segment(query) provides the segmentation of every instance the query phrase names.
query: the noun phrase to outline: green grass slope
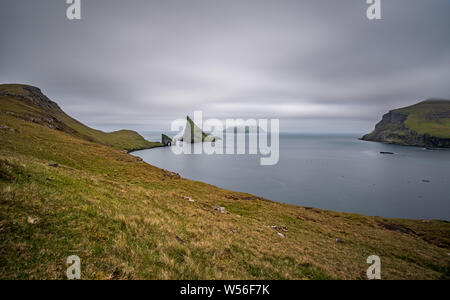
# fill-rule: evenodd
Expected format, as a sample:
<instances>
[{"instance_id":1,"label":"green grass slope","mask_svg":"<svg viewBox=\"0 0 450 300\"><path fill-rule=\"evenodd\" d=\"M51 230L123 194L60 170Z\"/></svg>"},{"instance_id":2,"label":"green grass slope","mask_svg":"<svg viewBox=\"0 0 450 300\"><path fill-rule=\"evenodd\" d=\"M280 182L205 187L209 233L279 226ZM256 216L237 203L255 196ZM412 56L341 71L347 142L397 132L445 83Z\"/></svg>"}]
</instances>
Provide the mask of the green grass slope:
<instances>
[{"instance_id":1,"label":"green grass slope","mask_svg":"<svg viewBox=\"0 0 450 300\"><path fill-rule=\"evenodd\" d=\"M277 203L247 194L228 191L210 185L181 178L176 174L151 166L118 149L82 138L61 125L46 119L51 114L31 105L19 106L16 100L5 102L3 97L0 104L0 279L66 279L66 257L77 254L81 259L82 279L366 279L366 260L369 255L380 255L383 279L445 279L450 277L450 223L442 221L423 221L388 219L320 210ZM225 207L228 213L216 211L215 206ZM29 114L39 116L40 120L30 120ZM343 243L336 243L337 238L343 239ZM20 107L22 111L11 111Z\"/></svg>"},{"instance_id":2,"label":"green grass slope","mask_svg":"<svg viewBox=\"0 0 450 300\"><path fill-rule=\"evenodd\" d=\"M128 130L124 130L108 133L93 129L81 123L64 113L57 104L53 102L40 92L38 88L30 86L15 84L4 84L0 86L0 101L2 110L10 115L14 115L20 118L44 125L51 128L55 128L83 139L111 146L115 148L128 151L144 149L161 146L160 143L147 141L136 132Z\"/></svg>"},{"instance_id":3,"label":"green grass slope","mask_svg":"<svg viewBox=\"0 0 450 300\"><path fill-rule=\"evenodd\" d=\"M450 138L450 100L446 100L430 99L409 107L396 110L395 111L409 115L405 123L410 129L420 133L443 138Z\"/></svg>"}]
</instances>

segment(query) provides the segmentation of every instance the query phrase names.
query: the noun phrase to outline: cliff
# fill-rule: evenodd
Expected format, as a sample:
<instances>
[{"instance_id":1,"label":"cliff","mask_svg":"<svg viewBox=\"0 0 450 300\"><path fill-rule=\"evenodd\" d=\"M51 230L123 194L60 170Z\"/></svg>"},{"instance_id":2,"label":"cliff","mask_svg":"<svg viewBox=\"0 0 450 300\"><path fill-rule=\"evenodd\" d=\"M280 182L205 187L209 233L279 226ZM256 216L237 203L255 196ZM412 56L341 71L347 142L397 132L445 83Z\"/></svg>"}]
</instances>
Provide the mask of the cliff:
<instances>
[{"instance_id":1,"label":"cliff","mask_svg":"<svg viewBox=\"0 0 450 300\"><path fill-rule=\"evenodd\" d=\"M408 107L393 110L384 115L382 119L376 126L374 131L362 137L362 140L379 142L402 145L419 146L434 148L450 148L450 100L430 99Z\"/></svg>"}]
</instances>

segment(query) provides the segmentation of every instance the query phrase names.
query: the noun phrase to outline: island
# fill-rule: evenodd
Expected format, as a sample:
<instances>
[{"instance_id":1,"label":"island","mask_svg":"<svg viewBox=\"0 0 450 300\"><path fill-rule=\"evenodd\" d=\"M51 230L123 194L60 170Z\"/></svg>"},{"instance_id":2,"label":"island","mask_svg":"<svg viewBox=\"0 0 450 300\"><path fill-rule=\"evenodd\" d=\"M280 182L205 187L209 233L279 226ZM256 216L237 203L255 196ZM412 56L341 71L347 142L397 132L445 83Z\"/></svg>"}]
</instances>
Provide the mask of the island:
<instances>
[{"instance_id":1,"label":"island","mask_svg":"<svg viewBox=\"0 0 450 300\"><path fill-rule=\"evenodd\" d=\"M384 115L382 119L376 126L374 131L362 137L362 140L402 145L426 147L430 149L439 148L450 148L450 100L440 99L429 99L408 107L393 110Z\"/></svg>"},{"instance_id":2,"label":"island","mask_svg":"<svg viewBox=\"0 0 450 300\"><path fill-rule=\"evenodd\" d=\"M174 142L179 141L189 143L198 143L215 142L221 138L214 136L209 133L204 132L201 128L200 129L188 115L186 118L186 123L183 134L181 137L176 137L174 138Z\"/></svg>"},{"instance_id":3,"label":"island","mask_svg":"<svg viewBox=\"0 0 450 300\"><path fill-rule=\"evenodd\" d=\"M250 134L263 134L267 133L266 131L259 126L247 126L244 125L240 126L236 126L228 127L225 129L223 131L224 134L231 133L235 134L242 133L247 135Z\"/></svg>"}]
</instances>

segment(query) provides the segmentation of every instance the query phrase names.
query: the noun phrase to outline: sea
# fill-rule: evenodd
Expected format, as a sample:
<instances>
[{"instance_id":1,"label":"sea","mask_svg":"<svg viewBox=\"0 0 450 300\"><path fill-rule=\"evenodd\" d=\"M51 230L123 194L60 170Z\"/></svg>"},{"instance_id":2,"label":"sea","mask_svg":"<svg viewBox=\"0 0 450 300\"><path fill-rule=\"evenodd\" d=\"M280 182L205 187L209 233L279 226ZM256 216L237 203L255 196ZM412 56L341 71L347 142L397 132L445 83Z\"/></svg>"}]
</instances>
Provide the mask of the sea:
<instances>
[{"instance_id":1,"label":"sea","mask_svg":"<svg viewBox=\"0 0 450 300\"><path fill-rule=\"evenodd\" d=\"M279 162L275 165L263 166L260 159L262 155L249 154L249 144L244 145L247 154L212 154L175 154L170 147L150 149L131 153L152 165L178 173L183 177L203 182L230 190L249 193L275 201L301 206L390 218L431 219L450 220L450 150L429 150L422 147L399 146L359 140L360 135L352 134L333 135L323 134L298 134L286 133L279 136ZM151 140L160 140L162 133L141 131L144 137ZM226 141L221 141L222 145L226 148ZM388 151L394 154L381 154Z\"/></svg>"}]
</instances>

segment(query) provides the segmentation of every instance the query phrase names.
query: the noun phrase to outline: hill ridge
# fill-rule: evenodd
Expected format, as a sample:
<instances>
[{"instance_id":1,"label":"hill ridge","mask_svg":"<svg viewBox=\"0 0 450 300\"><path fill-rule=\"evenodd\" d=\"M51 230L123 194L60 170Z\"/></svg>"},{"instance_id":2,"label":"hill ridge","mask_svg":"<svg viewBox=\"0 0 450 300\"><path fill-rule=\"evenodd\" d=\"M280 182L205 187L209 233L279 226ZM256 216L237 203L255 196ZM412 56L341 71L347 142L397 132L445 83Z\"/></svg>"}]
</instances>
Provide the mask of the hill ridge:
<instances>
[{"instance_id":1,"label":"hill ridge","mask_svg":"<svg viewBox=\"0 0 450 300\"><path fill-rule=\"evenodd\" d=\"M121 130L108 133L88 127L65 113L58 104L50 99L38 88L30 85L14 84L0 84L0 100L6 104L9 109L5 113L24 120L35 123L73 135L88 141L95 142L110 146L121 150L130 151L145 149L162 146L160 142L151 142L147 141L135 131L127 130Z\"/></svg>"},{"instance_id":2,"label":"hill ridge","mask_svg":"<svg viewBox=\"0 0 450 300\"><path fill-rule=\"evenodd\" d=\"M20 98L28 102L33 105L40 107L47 110L58 110L62 112L62 110L57 103L51 100L42 92L40 88L33 86L29 85L11 84L2 84L0 87L0 95L12 97ZM14 93L9 90L14 87L18 87L21 86L23 91L27 92L26 95L19 93Z\"/></svg>"}]
</instances>

